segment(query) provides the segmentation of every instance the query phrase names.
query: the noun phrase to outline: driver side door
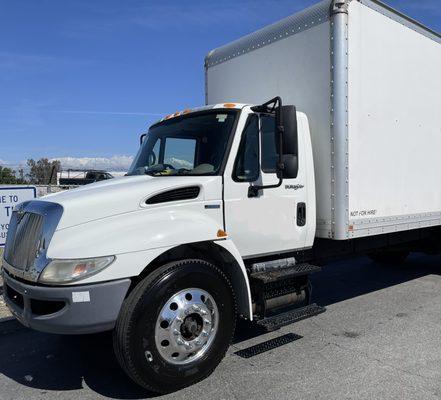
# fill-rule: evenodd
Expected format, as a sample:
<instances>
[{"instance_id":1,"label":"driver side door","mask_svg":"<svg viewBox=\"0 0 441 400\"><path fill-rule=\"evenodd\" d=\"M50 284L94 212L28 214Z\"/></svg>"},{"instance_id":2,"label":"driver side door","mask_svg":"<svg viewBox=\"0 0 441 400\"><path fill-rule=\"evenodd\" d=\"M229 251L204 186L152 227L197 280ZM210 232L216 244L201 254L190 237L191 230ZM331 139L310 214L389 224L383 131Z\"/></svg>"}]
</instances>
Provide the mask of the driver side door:
<instances>
[{"instance_id":1,"label":"driver side door","mask_svg":"<svg viewBox=\"0 0 441 400\"><path fill-rule=\"evenodd\" d=\"M299 156L299 171L296 178L283 180L282 185L276 188L260 190L257 197L250 197L248 193L250 185L270 185L277 184L279 180L276 173L276 166L278 155L276 148L274 115L251 113L242 116L243 120L239 124L237 132L243 132L235 137L224 179L224 191L225 225L226 231L237 247L242 257L251 257L283 252L303 248L306 240L306 225L297 219L298 208L306 202L306 191L304 187L304 169Z\"/></svg>"}]
</instances>

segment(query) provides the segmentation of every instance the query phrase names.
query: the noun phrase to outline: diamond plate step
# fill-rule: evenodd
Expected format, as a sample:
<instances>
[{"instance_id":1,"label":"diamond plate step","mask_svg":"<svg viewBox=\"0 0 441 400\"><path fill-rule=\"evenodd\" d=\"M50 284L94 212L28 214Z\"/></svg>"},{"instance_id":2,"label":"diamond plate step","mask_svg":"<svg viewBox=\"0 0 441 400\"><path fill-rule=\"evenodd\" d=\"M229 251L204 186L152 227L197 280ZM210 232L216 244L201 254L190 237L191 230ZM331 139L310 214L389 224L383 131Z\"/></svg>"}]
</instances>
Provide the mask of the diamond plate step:
<instances>
[{"instance_id":1,"label":"diamond plate step","mask_svg":"<svg viewBox=\"0 0 441 400\"><path fill-rule=\"evenodd\" d=\"M322 313L326 311L326 309L314 303L310 305L290 311L275 315L275 316L265 318L256 322L261 327L268 331L272 331L299 321L308 318L315 316Z\"/></svg>"},{"instance_id":2,"label":"diamond plate step","mask_svg":"<svg viewBox=\"0 0 441 400\"><path fill-rule=\"evenodd\" d=\"M265 352L269 351L287 344L302 338L302 336L292 333L290 333L271 339L253 346L238 351L233 354L237 355L243 358L250 358Z\"/></svg>"},{"instance_id":3,"label":"diamond plate step","mask_svg":"<svg viewBox=\"0 0 441 400\"><path fill-rule=\"evenodd\" d=\"M289 267L285 268L275 269L268 271L257 272L250 274L250 277L255 280L257 280L265 284L282 280L286 280L295 277L307 275L321 270L321 268L317 266L310 264L306 263L302 263Z\"/></svg>"}]
</instances>

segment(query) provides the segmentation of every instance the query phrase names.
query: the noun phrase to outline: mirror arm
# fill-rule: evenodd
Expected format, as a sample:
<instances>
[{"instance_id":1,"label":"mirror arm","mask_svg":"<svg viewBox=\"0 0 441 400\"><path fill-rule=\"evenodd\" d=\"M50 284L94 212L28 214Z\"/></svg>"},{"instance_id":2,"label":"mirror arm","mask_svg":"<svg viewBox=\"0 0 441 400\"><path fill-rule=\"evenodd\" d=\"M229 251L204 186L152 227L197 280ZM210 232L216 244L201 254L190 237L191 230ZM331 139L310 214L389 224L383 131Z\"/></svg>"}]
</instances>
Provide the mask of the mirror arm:
<instances>
[{"instance_id":1,"label":"mirror arm","mask_svg":"<svg viewBox=\"0 0 441 400\"><path fill-rule=\"evenodd\" d=\"M142 146L144 139L147 135L147 133L143 133L142 135L141 133L140 140L140 146Z\"/></svg>"},{"instance_id":2,"label":"mirror arm","mask_svg":"<svg viewBox=\"0 0 441 400\"><path fill-rule=\"evenodd\" d=\"M258 195L259 190L268 189L277 188L281 186L283 181L282 175L280 175L279 178L279 180L277 184L261 186L255 185L249 186L248 191L248 197L257 197Z\"/></svg>"}]
</instances>

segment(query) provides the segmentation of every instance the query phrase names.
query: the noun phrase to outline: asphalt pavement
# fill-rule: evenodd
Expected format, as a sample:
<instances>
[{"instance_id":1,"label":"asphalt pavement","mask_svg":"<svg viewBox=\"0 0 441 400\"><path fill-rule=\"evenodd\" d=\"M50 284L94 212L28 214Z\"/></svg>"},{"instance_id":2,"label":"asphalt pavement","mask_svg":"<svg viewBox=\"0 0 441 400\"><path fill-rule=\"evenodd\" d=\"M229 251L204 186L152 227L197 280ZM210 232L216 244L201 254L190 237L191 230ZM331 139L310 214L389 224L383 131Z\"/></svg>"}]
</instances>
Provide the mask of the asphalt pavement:
<instances>
[{"instance_id":1,"label":"asphalt pavement","mask_svg":"<svg viewBox=\"0 0 441 400\"><path fill-rule=\"evenodd\" d=\"M249 324L240 324L235 340L223 362L209 378L196 385L164 397L166 399L328 399L436 399L441 397L441 257L412 255L404 265L380 265L363 258L331 264L313 276L314 302L327 307L327 312L316 317L299 322L269 334L264 334ZM119 368L112 351L110 334L83 336L62 336L40 333L24 328L14 320L0 320L0 399L126 399L139 399L155 397L132 383ZM290 333L296 334L297 340L250 358L243 358L234 353L251 346Z\"/></svg>"}]
</instances>

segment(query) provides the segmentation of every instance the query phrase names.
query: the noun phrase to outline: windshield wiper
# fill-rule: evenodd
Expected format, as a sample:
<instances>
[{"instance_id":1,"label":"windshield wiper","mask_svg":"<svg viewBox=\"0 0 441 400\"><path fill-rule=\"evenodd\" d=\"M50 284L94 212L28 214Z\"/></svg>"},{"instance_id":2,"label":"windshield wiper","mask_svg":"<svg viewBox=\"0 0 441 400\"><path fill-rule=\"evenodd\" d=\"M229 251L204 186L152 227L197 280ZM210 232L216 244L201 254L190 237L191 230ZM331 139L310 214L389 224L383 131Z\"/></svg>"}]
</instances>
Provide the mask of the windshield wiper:
<instances>
[{"instance_id":1,"label":"windshield wiper","mask_svg":"<svg viewBox=\"0 0 441 400\"><path fill-rule=\"evenodd\" d=\"M183 169L185 168L177 169L153 169L145 168L144 170L144 174L151 176L176 176L189 175L190 171L191 170ZM164 172L169 172L165 175Z\"/></svg>"}]
</instances>

